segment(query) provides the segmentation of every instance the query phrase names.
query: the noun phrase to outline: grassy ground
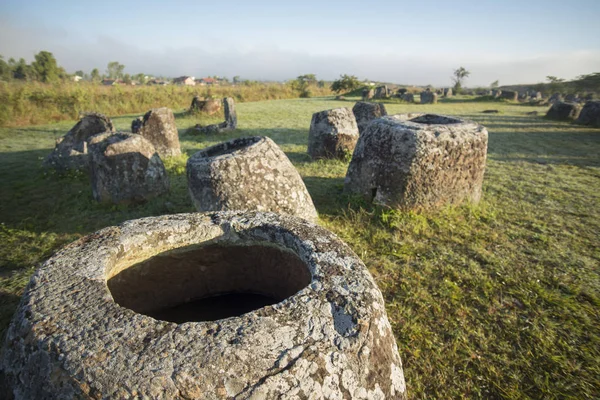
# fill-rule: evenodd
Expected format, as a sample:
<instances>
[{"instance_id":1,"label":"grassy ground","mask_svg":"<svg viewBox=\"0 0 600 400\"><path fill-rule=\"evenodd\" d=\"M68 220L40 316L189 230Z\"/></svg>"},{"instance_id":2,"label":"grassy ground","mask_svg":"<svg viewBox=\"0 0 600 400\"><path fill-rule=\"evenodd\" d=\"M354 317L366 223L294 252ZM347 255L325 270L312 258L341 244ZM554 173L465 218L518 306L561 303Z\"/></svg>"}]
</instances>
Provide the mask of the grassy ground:
<instances>
[{"instance_id":1,"label":"grassy ground","mask_svg":"<svg viewBox=\"0 0 600 400\"><path fill-rule=\"evenodd\" d=\"M183 133L189 125L218 121L220 116L198 119L177 115L184 156L166 162L172 181L172 192L145 205L124 207L99 205L93 201L88 178L83 175L58 176L40 169L41 159L49 153L55 139L65 133L74 122L24 128L0 129L0 327L2 335L18 302L19 296L34 268L60 246L94 230L129 219L152 215L193 211L186 189L185 159L196 150L229 138L250 135L269 135L284 149L303 177L320 214L320 223L344 239L366 263L382 290L404 364L410 398L599 398L600 390L600 130L547 121L526 112L545 109L506 104L453 100L435 105L388 104L388 113L425 111L464 116L486 125L490 133L483 201L478 205L466 205L425 213L405 213L370 207L341 193L347 163L336 161L311 162L306 153L307 133L313 111L354 104L350 101L335 101L330 98L315 98L238 104L239 130L232 134L216 137L198 137ZM131 116L113 118L118 128L127 129ZM481 114L482 109L500 109L500 114Z\"/></svg>"}]
</instances>

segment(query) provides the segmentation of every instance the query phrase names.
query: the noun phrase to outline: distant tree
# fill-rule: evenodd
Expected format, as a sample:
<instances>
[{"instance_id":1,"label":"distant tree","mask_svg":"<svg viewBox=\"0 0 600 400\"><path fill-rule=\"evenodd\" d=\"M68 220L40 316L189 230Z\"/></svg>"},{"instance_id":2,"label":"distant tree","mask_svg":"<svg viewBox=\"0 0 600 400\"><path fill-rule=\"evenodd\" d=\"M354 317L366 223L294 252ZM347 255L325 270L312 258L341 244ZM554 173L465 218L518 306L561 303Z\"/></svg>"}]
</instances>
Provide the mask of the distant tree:
<instances>
[{"instance_id":1,"label":"distant tree","mask_svg":"<svg viewBox=\"0 0 600 400\"><path fill-rule=\"evenodd\" d=\"M79 70L75 72L75 75L83 78L85 74L82 70Z\"/></svg>"},{"instance_id":2,"label":"distant tree","mask_svg":"<svg viewBox=\"0 0 600 400\"><path fill-rule=\"evenodd\" d=\"M317 81L316 76L315 74L306 74L297 77L297 81L298 81L301 83L312 84L316 84Z\"/></svg>"},{"instance_id":3,"label":"distant tree","mask_svg":"<svg viewBox=\"0 0 600 400\"><path fill-rule=\"evenodd\" d=\"M498 88L499 86L499 81L497 80L493 82L490 85L491 88Z\"/></svg>"},{"instance_id":4,"label":"distant tree","mask_svg":"<svg viewBox=\"0 0 600 400\"><path fill-rule=\"evenodd\" d=\"M35 55L35 61L31 65L32 68L38 80L42 82L53 82L59 79L60 75L64 75L64 70L61 70L58 66L56 60L51 52L41 51Z\"/></svg>"},{"instance_id":5,"label":"distant tree","mask_svg":"<svg viewBox=\"0 0 600 400\"><path fill-rule=\"evenodd\" d=\"M0 55L0 80L7 81L11 79L12 79L12 72L11 68L2 55Z\"/></svg>"},{"instance_id":6,"label":"distant tree","mask_svg":"<svg viewBox=\"0 0 600 400\"><path fill-rule=\"evenodd\" d=\"M564 79L556 77L557 76L546 76L546 80L549 82L548 86L551 93L562 91Z\"/></svg>"},{"instance_id":7,"label":"distant tree","mask_svg":"<svg viewBox=\"0 0 600 400\"><path fill-rule=\"evenodd\" d=\"M139 73L134 76L134 79L141 84L145 84L146 82L145 74L143 73Z\"/></svg>"},{"instance_id":8,"label":"distant tree","mask_svg":"<svg viewBox=\"0 0 600 400\"><path fill-rule=\"evenodd\" d=\"M465 79L470 75L470 72L463 67L462 66L460 67L454 71L452 79L454 83L454 92L456 93L460 93L462 89L462 84Z\"/></svg>"},{"instance_id":9,"label":"distant tree","mask_svg":"<svg viewBox=\"0 0 600 400\"><path fill-rule=\"evenodd\" d=\"M290 81L289 83L292 89L299 92L300 97L307 98L311 96L311 92L309 87L312 82L316 82L316 78L314 74L309 74L305 75L298 76L295 80Z\"/></svg>"},{"instance_id":10,"label":"distant tree","mask_svg":"<svg viewBox=\"0 0 600 400\"><path fill-rule=\"evenodd\" d=\"M356 89L361 86L361 84L356 76L344 74L340 76L340 79L334 81L330 87L333 92L339 93L343 91L348 92L352 91Z\"/></svg>"},{"instance_id":11,"label":"distant tree","mask_svg":"<svg viewBox=\"0 0 600 400\"><path fill-rule=\"evenodd\" d=\"M125 69L125 65L123 65L116 61L113 61L108 63L106 72L107 74L110 79L117 79L122 78L124 69Z\"/></svg>"},{"instance_id":12,"label":"distant tree","mask_svg":"<svg viewBox=\"0 0 600 400\"><path fill-rule=\"evenodd\" d=\"M237 84L241 82L240 76L234 76L233 79L233 83L236 84Z\"/></svg>"},{"instance_id":13,"label":"distant tree","mask_svg":"<svg viewBox=\"0 0 600 400\"><path fill-rule=\"evenodd\" d=\"M124 74L123 77L123 82L126 84L130 84L132 83L132 79L130 75L131 74Z\"/></svg>"},{"instance_id":14,"label":"distant tree","mask_svg":"<svg viewBox=\"0 0 600 400\"><path fill-rule=\"evenodd\" d=\"M98 69L96 68L95 68L91 71L90 75L90 79L91 77L92 82L96 82L100 80L100 74Z\"/></svg>"},{"instance_id":15,"label":"distant tree","mask_svg":"<svg viewBox=\"0 0 600 400\"><path fill-rule=\"evenodd\" d=\"M578 76L574 82L574 84L577 90L580 91L596 92L596 93L600 92L600 72L599 72Z\"/></svg>"},{"instance_id":16,"label":"distant tree","mask_svg":"<svg viewBox=\"0 0 600 400\"><path fill-rule=\"evenodd\" d=\"M9 65L12 64L13 68L13 78L21 80L31 80L35 78L35 73L30 65L27 64L24 58L20 58L18 62L11 58L9 61Z\"/></svg>"}]
</instances>

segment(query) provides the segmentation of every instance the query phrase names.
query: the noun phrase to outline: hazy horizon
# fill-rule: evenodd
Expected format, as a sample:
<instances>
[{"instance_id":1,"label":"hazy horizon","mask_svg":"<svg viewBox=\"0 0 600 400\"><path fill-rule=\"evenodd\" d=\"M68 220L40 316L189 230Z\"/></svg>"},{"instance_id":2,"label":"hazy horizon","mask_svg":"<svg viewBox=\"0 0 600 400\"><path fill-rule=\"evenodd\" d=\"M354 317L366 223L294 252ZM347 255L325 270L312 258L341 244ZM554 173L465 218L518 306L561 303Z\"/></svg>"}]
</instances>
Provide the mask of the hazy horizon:
<instances>
[{"instance_id":1,"label":"hazy horizon","mask_svg":"<svg viewBox=\"0 0 600 400\"><path fill-rule=\"evenodd\" d=\"M0 54L7 58L32 60L34 54L42 50L50 51L70 74L80 69L88 73L95 67L103 73L108 62L117 61L126 66L125 73L170 76L190 75L198 77L213 75L250 79L279 81L310 73L316 74L318 79L333 80L344 74L356 75L361 79L419 85L449 86L453 69L463 66L471 72L465 86L487 86L497 79L501 85L543 82L548 74L571 80L579 75L600 71L600 25L594 21L600 14L600 0L573 0L567 8L559 1L502 2L465 0L450 3L383 1L374 6L365 6L364 2L353 1L320 3L312 0L297 4L268 1L249 3L234 1L220 5L185 1L161 2L150 1L104 2L100 8L73 1L7 1L0 5Z\"/></svg>"}]
</instances>

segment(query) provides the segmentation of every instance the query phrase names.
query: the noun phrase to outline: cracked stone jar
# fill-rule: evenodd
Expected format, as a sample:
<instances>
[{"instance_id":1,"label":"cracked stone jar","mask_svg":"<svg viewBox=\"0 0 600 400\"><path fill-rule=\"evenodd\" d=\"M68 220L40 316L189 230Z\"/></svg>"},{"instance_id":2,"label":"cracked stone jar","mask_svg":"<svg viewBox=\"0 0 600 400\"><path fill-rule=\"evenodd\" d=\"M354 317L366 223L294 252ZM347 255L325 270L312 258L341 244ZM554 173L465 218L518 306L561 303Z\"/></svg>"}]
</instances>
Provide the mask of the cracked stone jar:
<instances>
[{"instance_id":1,"label":"cracked stone jar","mask_svg":"<svg viewBox=\"0 0 600 400\"><path fill-rule=\"evenodd\" d=\"M217 212L144 218L109 227L67 245L44 264L32 277L7 333L0 366L0 397L19 399L48 398L257 399L301 398L322 399L405 399L405 385L402 366L380 291L362 261L333 234L303 219L270 213Z\"/></svg>"}]
</instances>

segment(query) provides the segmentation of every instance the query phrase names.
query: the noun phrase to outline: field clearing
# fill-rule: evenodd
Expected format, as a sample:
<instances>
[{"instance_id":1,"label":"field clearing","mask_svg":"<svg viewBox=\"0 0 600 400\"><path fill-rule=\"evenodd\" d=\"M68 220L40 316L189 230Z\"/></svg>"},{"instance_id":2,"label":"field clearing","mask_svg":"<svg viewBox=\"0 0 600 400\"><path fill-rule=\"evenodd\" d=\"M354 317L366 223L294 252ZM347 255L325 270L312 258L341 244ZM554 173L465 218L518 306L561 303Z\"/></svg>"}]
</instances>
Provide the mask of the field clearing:
<instances>
[{"instance_id":1,"label":"field clearing","mask_svg":"<svg viewBox=\"0 0 600 400\"><path fill-rule=\"evenodd\" d=\"M451 207L436 212L407 213L373 207L341 193L348 162L311 160L305 151L312 112L343 106L352 107L356 99L335 102L332 97L237 103L239 127L234 133L216 136L196 136L185 133L187 127L221 121L223 116L189 117L182 112L176 114L184 156L166 161L171 180L171 192L140 206L101 206L93 200L87 175L75 173L63 177L41 169L41 162L54 146L54 140L70 130L74 120L50 125L0 129L0 337L4 333L28 279L38 265L61 246L100 228L143 216L194 211L187 192L184 161L198 149L232 138L253 135L269 136L281 146L301 174L320 214L320 223L346 241L367 265L385 296L388 314L398 343L410 398L600 398L600 130L549 121L526 113L535 110L542 116L547 109L499 102L485 103L456 98L434 105L385 104L389 113L428 112L461 116L484 124L490 132L483 199L480 204ZM112 117L117 129L128 130L135 115ZM481 114L485 109L498 109L500 114Z\"/></svg>"}]
</instances>

